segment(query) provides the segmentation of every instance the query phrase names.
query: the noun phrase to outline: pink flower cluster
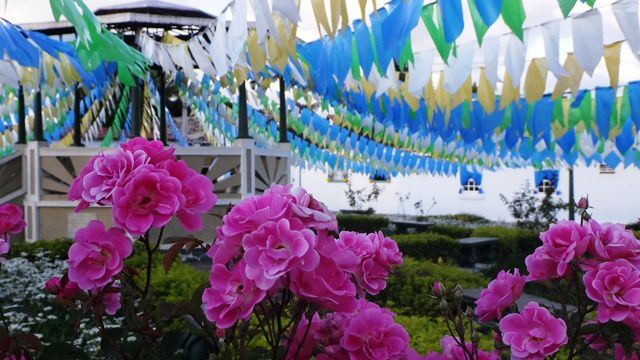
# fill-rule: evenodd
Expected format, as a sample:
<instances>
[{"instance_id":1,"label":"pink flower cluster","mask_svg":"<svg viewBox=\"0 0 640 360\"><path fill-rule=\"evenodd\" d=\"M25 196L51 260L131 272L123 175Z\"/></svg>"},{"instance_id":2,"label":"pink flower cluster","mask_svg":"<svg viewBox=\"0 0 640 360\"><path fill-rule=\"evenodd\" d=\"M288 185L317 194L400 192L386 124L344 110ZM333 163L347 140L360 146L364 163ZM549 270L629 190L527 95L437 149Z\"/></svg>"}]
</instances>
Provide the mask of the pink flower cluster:
<instances>
[{"instance_id":1,"label":"pink flower cluster","mask_svg":"<svg viewBox=\"0 0 640 360\"><path fill-rule=\"evenodd\" d=\"M208 253L213 262L210 280L211 287L205 290L202 298L206 316L220 328L228 328L239 320L246 320L251 316L254 306L263 300L267 293L273 293L281 289L289 290L300 299L319 305L322 309L343 312L351 312L357 308L358 298L366 293L375 294L385 288L387 278L393 266L401 264L402 258L394 241L384 237L381 233L369 234L341 233L336 240L333 234L338 229L335 216L303 189L293 189L289 186L274 185L262 195L249 198L233 207L216 230L217 238Z\"/></svg>"},{"instance_id":2,"label":"pink flower cluster","mask_svg":"<svg viewBox=\"0 0 640 360\"><path fill-rule=\"evenodd\" d=\"M317 360L340 359L406 359L411 351L408 346L409 336L405 329L394 321L394 314L388 310L364 300L358 300L355 311L329 313L322 320L317 313L312 317L311 325L304 317L298 326L290 344L287 359L307 359L314 355ZM297 351L298 356L294 357Z\"/></svg>"},{"instance_id":3,"label":"pink flower cluster","mask_svg":"<svg viewBox=\"0 0 640 360\"><path fill-rule=\"evenodd\" d=\"M214 206L217 199L213 191L213 184L208 178L191 169L183 162L175 160L173 148L165 149L160 141L151 141L141 138L135 138L124 144L115 152L108 154L100 154L92 158L75 179L68 194L68 200L80 200L75 211L79 211L93 204L113 207L113 219L115 224L134 235L142 235L151 228L165 226L175 215L187 232L203 230L200 215L206 213Z\"/></svg>"}]
</instances>

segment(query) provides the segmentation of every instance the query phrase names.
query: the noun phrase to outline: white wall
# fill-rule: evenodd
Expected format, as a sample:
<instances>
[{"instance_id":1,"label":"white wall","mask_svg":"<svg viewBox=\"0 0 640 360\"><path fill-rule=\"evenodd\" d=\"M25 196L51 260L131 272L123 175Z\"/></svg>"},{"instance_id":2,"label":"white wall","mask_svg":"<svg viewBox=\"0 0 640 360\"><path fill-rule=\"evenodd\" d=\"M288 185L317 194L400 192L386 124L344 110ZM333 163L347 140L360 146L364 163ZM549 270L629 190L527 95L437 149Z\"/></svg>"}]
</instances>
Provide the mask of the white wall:
<instances>
[{"instance_id":1,"label":"white wall","mask_svg":"<svg viewBox=\"0 0 640 360\"><path fill-rule=\"evenodd\" d=\"M528 178L532 187L534 169L511 169L494 172L484 171L483 178L484 197L479 200L465 200L457 193L460 187L459 178L421 175L401 176L392 179L390 183L381 185L384 189L378 202L373 205L377 213L401 213L397 193L411 193L411 197L405 206L407 214L415 214L413 203L419 200L423 201L425 210L431 206L433 197L437 202L429 214L473 213L495 220L512 221L506 207L499 199L500 192L510 198ZM597 167L576 167L574 172L576 200L583 195L589 195L594 217L600 221L613 221L625 223L635 222L640 217L640 170L633 168L626 169L618 168L615 174L600 174ZM341 183L327 183L327 173L315 170L302 170L301 177L303 186L332 210L349 209L344 192L348 185ZM568 171L560 170L560 190L562 198L567 202L568 196ZM355 188L370 187L369 179L362 175L355 175L353 179ZM295 185L300 185L299 168L292 168L292 180ZM566 211L560 217L566 217Z\"/></svg>"}]
</instances>

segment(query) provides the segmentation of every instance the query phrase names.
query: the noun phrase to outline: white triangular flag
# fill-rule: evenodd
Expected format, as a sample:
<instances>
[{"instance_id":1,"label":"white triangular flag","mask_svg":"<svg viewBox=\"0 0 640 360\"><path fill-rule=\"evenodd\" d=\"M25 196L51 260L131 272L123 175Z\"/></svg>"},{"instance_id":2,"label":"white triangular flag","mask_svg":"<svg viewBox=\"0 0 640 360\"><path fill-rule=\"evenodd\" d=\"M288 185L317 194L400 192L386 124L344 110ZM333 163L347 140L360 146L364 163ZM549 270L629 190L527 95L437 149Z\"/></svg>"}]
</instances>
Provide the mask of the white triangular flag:
<instances>
[{"instance_id":1,"label":"white triangular flag","mask_svg":"<svg viewBox=\"0 0 640 360\"><path fill-rule=\"evenodd\" d=\"M452 94L456 92L468 78L471 73L472 66L475 53L477 46L477 42L471 42L460 45L457 50L457 57L450 56L447 66L445 64L444 75L444 87L446 91Z\"/></svg>"},{"instance_id":2,"label":"white triangular flag","mask_svg":"<svg viewBox=\"0 0 640 360\"><path fill-rule=\"evenodd\" d=\"M220 21L216 24L216 28L213 40L209 48L209 53L213 60L214 65L219 76L225 75L229 70L226 47L226 33L224 21Z\"/></svg>"},{"instance_id":3,"label":"white triangular flag","mask_svg":"<svg viewBox=\"0 0 640 360\"><path fill-rule=\"evenodd\" d=\"M409 63L409 75L408 90L412 95L416 96L422 93L424 87L428 82L431 77L431 73L435 52L431 50L415 54L415 63Z\"/></svg>"},{"instance_id":4,"label":"white triangular flag","mask_svg":"<svg viewBox=\"0 0 640 360\"><path fill-rule=\"evenodd\" d=\"M234 2L232 14L233 18L227 34L226 48L230 61L231 68L233 68L237 62L240 55L244 50L245 41L246 41L248 33L246 15L247 17L246 0L235 0Z\"/></svg>"},{"instance_id":5,"label":"white triangular flag","mask_svg":"<svg viewBox=\"0 0 640 360\"><path fill-rule=\"evenodd\" d=\"M273 19L272 12L267 1L265 0L250 0L253 6L255 17L255 24L258 37L258 43L262 45L265 41L267 34L268 33L276 39L279 43L280 41L277 32L275 23Z\"/></svg>"},{"instance_id":6,"label":"white triangular flag","mask_svg":"<svg viewBox=\"0 0 640 360\"><path fill-rule=\"evenodd\" d=\"M600 61L604 53L603 44L603 35L602 20L600 12L595 9L573 18L572 23L574 55L578 63L591 77L595 68Z\"/></svg>"},{"instance_id":7,"label":"white triangular flag","mask_svg":"<svg viewBox=\"0 0 640 360\"><path fill-rule=\"evenodd\" d=\"M482 49L485 65L485 72L489 81L494 88L498 80L498 63L500 43L500 37L491 37L483 39Z\"/></svg>"},{"instance_id":8,"label":"white triangular flag","mask_svg":"<svg viewBox=\"0 0 640 360\"><path fill-rule=\"evenodd\" d=\"M300 17L298 12L298 8L296 4L296 0L274 0L273 3L273 11L278 13L288 19L291 23L295 24L300 21Z\"/></svg>"},{"instance_id":9,"label":"white triangular flag","mask_svg":"<svg viewBox=\"0 0 640 360\"><path fill-rule=\"evenodd\" d=\"M509 73L513 87L519 87L522 74L524 70L526 50L525 43L527 42L521 41L516 35L511 34L507 45L504 63L507 72Z\"/></svg>"},{"instance_id":10,"label":"white triangular flag","mask_svg":"<svg viewBox=\"0 0 640 360\"><path fill-rule=\"evenodd\" d=\"M552 21L542 26L542 31L546 56L546 63L549 70L554 74L556 78L565 77L569 75L559 62L559 31L560 21Z\"/></svg>"},{"instance_id":11,"label":"white triangular flag","mask_svg":"<svg viewBox=\"0 0 640 360\"><path fill-rule=\"evenodd\" d=\"M612 4L612 10L629 46L635 54L640 54L640 28L638 14L638 0L621 0Z\"/></svg>"}]
</instances>

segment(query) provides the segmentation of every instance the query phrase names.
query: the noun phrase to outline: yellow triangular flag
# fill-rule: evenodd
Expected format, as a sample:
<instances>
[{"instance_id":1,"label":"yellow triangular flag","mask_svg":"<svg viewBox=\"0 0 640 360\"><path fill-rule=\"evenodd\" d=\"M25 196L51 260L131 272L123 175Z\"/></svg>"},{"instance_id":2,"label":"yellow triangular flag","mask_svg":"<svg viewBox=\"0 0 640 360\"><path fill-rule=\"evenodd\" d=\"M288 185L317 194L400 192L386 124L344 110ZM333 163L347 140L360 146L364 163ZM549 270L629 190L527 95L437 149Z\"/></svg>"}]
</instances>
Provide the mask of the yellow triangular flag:
<instances>
[{"instance_id":1,"label":"yellow triangular flag","mask_svg":"<svg viewBox=\"0 0 640 360\"><path fill-rule=\"evenodd\" d=\"M495 91L490 82L486 74L485 68L483 66L480 73L477 95L478 100L486 113L492 113L495 109Z\"/></svg>"},{"instance_id":2,"label":"yellow triangular flag","mask_svg":"<svg viewBox=\"0 0 640 360\"><path fill-rule=\"evenodd\" d=\"M449 108L450 102L450 95L444 88L444 74L441 70L439 76L438 84L435 90L435 98L437 106L443 111Z\"/></svg>"},{"instance_id":3,"label":"yellow triangular flag","mask_svg":"<svg viewBox=\"0 0 640 360\"><path fill-rule=\"evenodd\" d=\"M614 90L618 87L620 56L621 46L623 41L619 41L605 46L604 49L604 54L605 62L610 79L610 85Z\"/></svg>"},{"instance_id":4,"label":"yellow triangular flag","mask_svg":"<svg viewBox=\"0 0 640 360\"><path fill-rule=\"evenodd\" d=\"M344 0L332 0L330 1L331 11L331 38L335 37L340 19L341 13L341 6L342 8L341 2L344 2Z\"/></svg>"},{"instance_id":5,"label":"yellow triangular flag","mask_svg":"<svg viewBox=\"0 0 640 360\"><path fill-rule=\"evenodd\" d=\"M311 0L312 7L316 20L318 24L318 28L320 37L322 37L322 33L320 29L320 25L324 29L327 34L331 34L331 27L330 27L325 8L324 0Z\"/></svg>"},{"instance_id":6,"label":"yellow triangular flag","mask_svg":"<svg viewBox=\"0 0 640 360\"><path fill-rule=\"evenodd\" d=\"M467 100L471 105L472 99L472 79L470 75L458 90L453 96L451 102L451 108L454 108Z\"/></svg>"},{"instance_id":7,"label":"yellow triangular flag","mask_svg":"<svg viewBox=\"0 0 640 360\"><path fill-rule=\"evenodd\" d=\"M408 81L404 81L406 82L403 82L400 88L403 97L406 102L412 110L412 111L416 111L419 107L419 99L411 94L407 89L408 85Z\"/></svg>"},{"instance_id":8,"label":"yellow triangular flag","mask_svg":"<svg viewBox=\"0 0 640 360\"><path fill-rule=\"evenodd\" d=\"M518 100L519 96L519 87L513 87L510 75L505 69L505 73L503 83L503 87L500 102L500 108L501 110L505 108L512 102Z\"/></svg>"},{"instance_id":9,"label":"yellow triangular flag","mask_svg":"<svg viewBox=\"0 0 640 360\"><path fill-rule=\"evenodd\" d=\"M547 70L546 62L544 58L536 58L531 61L526 74L524 85L524 92L526 101L531 104L543 97L546 86Z\"/></svg>"},{"instance_id":10,"label":"yellow triangular flag","mask_svg":"<svg viewBox=\"0 0 640 360\"><path fill-rule=\"evenodd\" d=\"M424 92L423 97L429 111L433 111L433 110L436 106L436 98L435 91L434 91L432 79L429 79L428 83L427 84L424 89Z\"/></svg>"},{"instance_id":11,"label":"yellow triangular flag","mask_svg":"<svg viewBox=\"0 0 640 360\"><path fill-rule=\"evenodd\" d=\"M346 30L348 28L349 24L349 18L347 9L346 0L341 0L341 19L342 31Z\"/></svg>"},{"instance_id":12,"label":"yellow triangular flag","mask_svg":"<svg viewBox=\"0 0 640 360\"><path fill-rule=\"evenodd\" d=\"M248 53L251 64L251 67L254 73L258 73L265 69L266 62L266 54L263 48L258 42L258 38L256 30L250 30L247 41Z\"/></svg>"},{"instance_id":13,"label":"yellow triangular flag","mask_svg":"<svg viewBox=\"0 0 640 360\"><path fill-rule=\"evenodd\" d=\"M367 0L359 0L359 2L361 13L362 21L364 21L366 17L366 8Z\"/></svg>"},{"instance_id":14,"label":"yellow triangular flag","mask_svg":"<svg viewBox=\"0 0 640 360\"><path fill-rule=\"evenodd\" d=\"M584 70L580 66L574 57L573 53L568 53L567 57L563 66L565 70L570 74L566 77L561 77L557 82L552 94L553 101L563 94L566 89L571 89L573 95L575 98Z\"/></svg>"}]
</instances>

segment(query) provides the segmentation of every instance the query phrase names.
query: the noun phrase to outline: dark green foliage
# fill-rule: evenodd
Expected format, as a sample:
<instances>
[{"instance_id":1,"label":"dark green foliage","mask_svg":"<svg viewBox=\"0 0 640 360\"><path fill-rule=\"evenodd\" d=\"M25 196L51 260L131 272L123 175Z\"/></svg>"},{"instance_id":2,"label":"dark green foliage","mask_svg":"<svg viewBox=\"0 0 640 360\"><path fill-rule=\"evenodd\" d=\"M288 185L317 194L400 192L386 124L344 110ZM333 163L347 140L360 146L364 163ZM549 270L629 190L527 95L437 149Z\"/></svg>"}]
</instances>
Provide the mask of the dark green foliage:
<instances>
[{"instance_id":1,"label":"dark green foliage","mask_svg":"<svg viewBox=\"0 0 640 360\"><path fill-rule=\"evenodd\" d=\"M66 259L68 250L72 243L72 240L63 238L64 239L46 240L41 240L33 243L21 242L12 242L10 251L6 256L7 258L22 257L33 260L34 256L41 251L47 252L49 257L53 259Z\"/></svg>"},{"instance_id":2,"label":"dark green foliage","mask_svg":"<svg viewBox=\"0 0 640 360\"><path fill-rule=\"evenodd\" d=\"M418 216L417 219L419 221L437 221L444 222L448 221L472 224L485 224L489 222L487 219L481 216L473 214L467 214L464 213L460 214L452 214L438 215Z\"/></svg>"},{"instance_id":3,"label":"dark green foliage","mask_svg":"<svg viewBox=\"0 0 640 360\"><path fill-rule=\"evenodd\" d=\"M417 259L424 259L436 261L440 260L456 260L459 254L459 246L457 241L448 236L434 233L420 233L416 234L393 235L392 237L397 243L401 252L406 257L411 257Z\"/></svg>"},{"instance_id":4,"label":"dark green foliage","mask_svg":"<svg viewBox=\"0 0 640 360\"><path fill-rule=\"evenodd\" d=\"M470 237L474 229L460 226L452 225L434 225L430 227L429 226L428 231L434 233L448 236L454 239L458 239Z\"/></svg>"},{"instance_id":5,"label":"dark green foliage","mask_svg":"<svg viewBox=\"0 0 640 360\"><path fill-rule=\"evenodd\" d=\"M511 199L500 193L501 201L506 205L513 218L515 218L517 226L524 229L539 230L546 229L552 223L557 222L557 212L568 208L568 203L564 203L560 198L556 199L552 189L545 192L544 196L541 198L532 190L528 180L521 187L519 191L514 193Z\"/></svg>"},{"instance_id":6,"label":"dark green foliage","mask_svg":"<svg viewBox=\"0 0 640 360\"><path fill-rule=\"evenodd\" d=\"M385 216L350 214L337 214L337 220L341 231L351 231L368 233L385 230L389 225L389 221Z\"/></svg>"},{"instance_id":7,"label":"dark green foliage","mask_svg":"<svg viewBox=\"0 0 640 360\"><path fill-rule=\"evenodd\" d=\"M388 307L398 314L436 317L440 315L438 308L438 300L432 296L432 286L435 281L442 281L447 288L453 288L456 284L460 284L465 288L481 288L486 286L487 281L483 276L465 271L455 266L443 263L438 264L430 261L421 261L405 257L405 261L403 265L395 269L394 273L390 276L385 290L370 299L382 306Z\"/></svg>"}]
</instances>

